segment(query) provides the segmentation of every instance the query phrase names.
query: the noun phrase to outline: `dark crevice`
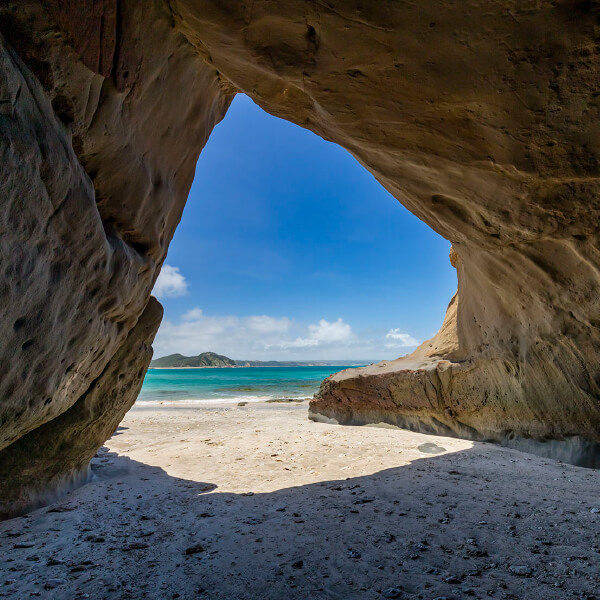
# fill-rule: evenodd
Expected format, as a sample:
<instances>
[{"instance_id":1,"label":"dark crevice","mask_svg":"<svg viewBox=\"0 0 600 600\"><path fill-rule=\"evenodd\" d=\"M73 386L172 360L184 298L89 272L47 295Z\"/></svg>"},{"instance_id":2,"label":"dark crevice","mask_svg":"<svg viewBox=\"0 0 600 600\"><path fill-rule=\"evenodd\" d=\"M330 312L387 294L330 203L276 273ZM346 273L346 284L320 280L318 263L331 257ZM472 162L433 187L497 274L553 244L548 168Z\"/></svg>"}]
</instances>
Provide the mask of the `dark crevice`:
<instances>
[{"instance_id":1,"label":"dark crevice","mask_svg":"<svg viewBox=\"0 0 600 600\"><path fill-rule=\"evenodd\" d=\"M107 241L114 243L122 242L142 257L146 257L150 251L151 245L137 236L132 232L123 232L119 231L118 226L114 220L114 219L109 218L107 219L102 219L102 223Z\"/></svg>"}]
</instances>

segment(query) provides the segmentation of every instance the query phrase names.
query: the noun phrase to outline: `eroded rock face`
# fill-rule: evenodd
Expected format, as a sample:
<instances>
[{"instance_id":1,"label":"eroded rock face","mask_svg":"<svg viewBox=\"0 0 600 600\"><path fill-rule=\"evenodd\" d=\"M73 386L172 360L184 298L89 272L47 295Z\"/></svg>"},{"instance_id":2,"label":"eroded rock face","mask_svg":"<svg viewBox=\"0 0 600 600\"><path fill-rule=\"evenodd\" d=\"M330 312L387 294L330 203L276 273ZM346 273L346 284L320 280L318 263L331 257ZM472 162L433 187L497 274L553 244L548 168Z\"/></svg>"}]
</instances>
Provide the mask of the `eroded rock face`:
<instances>
[{"instance_id":1,"label":"eroded rock face","mask_svg":"<svg viewBox=\"0 0 600 600\"><path fill-rule=\"evenodd\" d=\"M117 2L46 3L21 1L0 4L0 226L2 334L0 345L0 461L22 437L45 426L46 437L68 410L77 405L107 368L141 318L181 213L193 178L197 157L215 123L223 117L233 94L224 91L215 69L207 65L173 27L170 9L161 2L119 2L117 41L109 23ZM61 445L63 455L47 455L45 444L28 449L31 463L47 460L48 481L56 476L55 467L70 474L73 461L82 463L81 453L71 458L68 444ZM11 469L2 473L0 497L28 498L27 490L19 497L13 481L27 482L25 463L8 459ZM123 414L120 406L134 400L137 389L131 384L128 398L115 398L114 415ZM88 19L99 19L105 26L92 37ZM88 458L103 441L95 433ZM117 393L123 385L117 378L112 383ZM110 412L108 407L97 418L102 421ZM76 434L85 437L89 431L82 427ZM32 481L34 495L39 491L37 481ZM111 427L100 427L98 431L111 432Z\"/></svg>"},{"instance_id":2,"label":"eroded rock face","mask_svg":"<svg viewBox=\"0 0 600 600\"><path fill-rule=\"evenodd\" d=\"M99 448L115 431L118 425L133 404L139 393L145 373L152 357L151 345L162 318L162 306L152 297L140 318L103 371L73 406L53 420L33 430L0 452L0 519L10 517L53 498L62 491L87 480L89 462Z\"/></svg>"},{"instance_id":3,"label":"eroded rock face","mask_svg":"<svg viewBox=\"0 0 600 600\"><path fill-rule=\"evenodd\" d=\"M327 420L349 425L383 423L426 433L457 436L477 440L490 441L588 467L600 467L600 445L598 441L597 407L593 394L585 391L586 379L568 380L569 371L578 358L561 345L561 336L555 336L554 355L548 353L548 348L536 348L523 360L509 354L502 356L486 355L463 360L460 345L459 296L458 292L450 302L443 325L434 338L424 343L412 354L397 360L340 372L326 379L311 404L310 417L315 420ZM457 269L461 269L461 260L453 247L450 253L450 261Z\"/></svg>"},{"instance_id":4,"label":"eroded rock face","mask_svg":"<svg viewBox=\"0 0 600 600\"><path fill-rule=\"evenodd\" d=\"M314 414L363 422L382 418L403 424L439 422L460 435L496 438L511 435L557 439L574 435L600 441L600 305L598 96L600 13L595 2L424 2L414 3L218 1L214 0L24 0L0 4L0 170L2 341L0 345L0 449L7 449L44 425L50 426L82 399L125 342L144 311L191 185L197 156L237 90L246 92L262 107L347 148L403 204L454 244L459 289L441 334L409 360L349 375L338 375L325 384L311 408Z\"/></svg>"}]
</instances>

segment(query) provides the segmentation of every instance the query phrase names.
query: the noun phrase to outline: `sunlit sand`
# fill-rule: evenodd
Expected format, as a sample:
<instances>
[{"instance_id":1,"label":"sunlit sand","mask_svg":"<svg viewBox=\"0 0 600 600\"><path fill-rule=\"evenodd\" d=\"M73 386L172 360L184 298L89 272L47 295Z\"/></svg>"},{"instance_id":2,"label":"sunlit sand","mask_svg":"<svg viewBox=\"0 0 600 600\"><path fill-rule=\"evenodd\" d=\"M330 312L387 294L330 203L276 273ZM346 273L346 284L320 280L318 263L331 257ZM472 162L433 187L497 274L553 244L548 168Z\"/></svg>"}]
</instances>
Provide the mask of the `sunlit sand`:
<instances>
[{"instance_id":1,"label":"sunlit sand","mask_svg":"<svg viewBox=\"0 0 600 600\"><path fill-rule=\"evenodd\" d=\"M299 405L250 404L246 406L135 407L93 462L94 480L53 505L0 524L0 538L5 551L0 559L1 596L23 598L40 594L45 598L243 598L247 599L366 598L545 598L590 597L600 586L598 533L600 529L599 472L569 466L491 445L382 428L337 426L308 421L306 403Z\"/></svg>"}]
</instances>

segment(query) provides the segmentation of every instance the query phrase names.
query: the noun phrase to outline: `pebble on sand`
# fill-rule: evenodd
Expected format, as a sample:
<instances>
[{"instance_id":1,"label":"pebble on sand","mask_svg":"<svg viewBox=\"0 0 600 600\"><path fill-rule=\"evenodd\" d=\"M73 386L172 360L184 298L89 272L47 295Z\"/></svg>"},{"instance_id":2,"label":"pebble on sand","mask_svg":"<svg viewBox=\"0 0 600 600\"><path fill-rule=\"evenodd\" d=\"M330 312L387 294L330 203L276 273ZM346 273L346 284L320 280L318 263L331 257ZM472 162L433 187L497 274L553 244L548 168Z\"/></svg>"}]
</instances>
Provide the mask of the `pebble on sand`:
<instances>
[{"instance_id":1,"label":"pebble on sand","mask_svg":"<svg viewBox=\"0 0 600 600\"><path fill-rule=\"evenodd\" d=\"M124 551L128 551L135 550L144 549L149 547L149 544L141 542L135 542L128 544L121 549Z\"/></svg>"},{"instance_id":2,"label":"pebble on sand","mask_svg":"<svg viewBox=\"0 0 600 600\"><path fill-rule=\"evenodd\" d=\"M199 553L204 552L204 547L200 544L196 544L196 545L189 547L185 550L185 554L187 555L191 555Z\"/></svg>"},{"instance_id":3,"label":"pebble on sand","mask_svg":"<svg viewBox=\"0 0 600 600\"><path fill-rule=\"evenodd\" d=\"M44 588L47 590L51 590L66 584L66 580L64 579L56 578L55 578L47 580L44 584Z\"/></svg>"},{"instance_id":4,"label":"pebble on sand","mask_svg":"<svg viewBox=\"0 0 600 600\"><path fill-rule=\"evenodd\" d=\"M522 577L528 577L532 575L532 569L525 565L511 565L508 570L514 575Z\"/></svg>"}]
</instances>

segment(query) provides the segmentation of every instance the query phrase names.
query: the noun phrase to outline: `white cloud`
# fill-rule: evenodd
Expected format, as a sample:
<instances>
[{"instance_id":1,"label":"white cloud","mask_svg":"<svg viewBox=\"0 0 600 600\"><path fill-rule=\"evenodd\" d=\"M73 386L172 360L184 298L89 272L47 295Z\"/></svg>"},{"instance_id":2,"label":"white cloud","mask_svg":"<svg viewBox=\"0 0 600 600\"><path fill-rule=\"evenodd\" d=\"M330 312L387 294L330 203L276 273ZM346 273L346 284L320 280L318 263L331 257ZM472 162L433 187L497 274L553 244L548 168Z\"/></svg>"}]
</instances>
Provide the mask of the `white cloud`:
<instances>
[{"instance_id":1,"label":"white cloud","mask_svg":"<svg viewBox=\"0 0 600 600\"><path fill-rule=\"evenodd\" d=\"M327 346L337 342L346 342L352 339L353 335L351 326L343 322L341 318L334 322L329 322L322 318L317 325L311 324L308 326L309 338L299 337L293 339L283 340L273 345L269 345L268 348L288 349L295 348L313 348L319 346Z\"/></svg>"},{"instance_id":2,"label":"white cloud","mask_svg":"<svg viewBox=\"0 0 600 600\"><path fill-rule=\"evenodd\" d=\"M200 319L202 317L203 313L202 309L196 307L186 312L181 318L185 321L196 321Z\"/></svg>"},{"instance_id":3,"label":"white cloud","mask_svg":"<svg viewBox=\"0 0 600 600\"><path fill-rule=\"evenodd\" d=\"M287 341L283 341L274 346L275 347L283 349L294 348L299 348L314 347L319 345L319 342L317 340L304 338L296 338L295 340Z\"/></svg>"},{"instance_id":4,"label":"white cloud","mask_svg":"<svg viewBox=\"0 0 600 600\"><path fill-rule=\"evenodd\" d=\"M185 355L196 355L205 351L212 351L237 359L272 360L372 360L384 358L396 358L400 353L397 349L408 349L419 344L416 339L398 329L392 329L387 332L373 330L354 332L351 326L341 318L330 322L324 319L312 324L303 325L287 317L276 317L265 315L241 316L228 315L220 316L208 315L197 306L184 313L178 323L168 319L163 321L154 343L156 357L178 352Z\"/></svg>"},{"instance_id":5,"label":"white cloud","mask_svg":"<svg viewBox=\"0 0 600 600\"><path fill-rule=\"evenodd\" d=\"M352 336L352 330L351 326L343 322L342 318L338 318L338 320L334 322L329 322L322 318L317 325L309 324L309 332L311 338L320 342L332 342L349 340Z\"/></svg>"},{"instance_id":6,"label":"white cloud","mask_svg":"<svg viewBox=\"0 0 600 600\"><path fill-rule=\"evenodd\" d=\"M282 333L289 331L292 321L284 317L282 318L275 318L263 315L264 316L250 316L245 319L248 328L253 331L260 333L271 333L275 332Z\"/></svg>"},{"instance_id":7,"label":"white cloud","mask_svg":"<svg viewBox=\"0 0 600 600\"><path fill-rule=\"evenodd\" d=\"M258 353L268 347L275 346L285 337L292 324L291 320L285 317L255 316L242 317L234 316L207 316L200 308L195 307L182 315L180 323L175 323L167 319L161 325L154 344L156 357L177 352L184 354L195 355L205 351L215 351L237 359L253 358Z\"/></svg>"},{"instance_id":8,"label":"white cloud","mask_svg":"<svg viewBox=\"0 0 600 600\"><path fill-rule=\"evenodd\" d=\"M186 279L180 272L179 268L164 263L153 289L153 293L157 298L174 297L178 297L186 295L188 292L188 285Z\"/></svg>"},{"instance_id":9,"label":"white cloud","mask_svg":"<svg viewBox=\"0 0 600 600\"><path fill-rule=\"evenodd\" d=\"M409 347L418 346L420 342L410 335L406 333L401 332L399 328L390 329L386 335L386 339L396 340L394 342L386 345L386 347L392 348L395 347Z\"/></svg>"}]
</instances>

